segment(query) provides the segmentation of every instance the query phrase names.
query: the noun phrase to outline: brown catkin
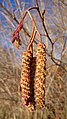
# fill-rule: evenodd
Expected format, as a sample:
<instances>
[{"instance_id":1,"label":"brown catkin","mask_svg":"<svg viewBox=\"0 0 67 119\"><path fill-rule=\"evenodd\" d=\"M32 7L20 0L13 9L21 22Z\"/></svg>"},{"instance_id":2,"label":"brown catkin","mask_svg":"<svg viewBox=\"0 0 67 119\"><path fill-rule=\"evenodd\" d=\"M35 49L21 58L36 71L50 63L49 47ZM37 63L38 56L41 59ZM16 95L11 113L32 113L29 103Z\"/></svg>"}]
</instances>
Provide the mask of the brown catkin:
<instances>
[{"instance_id":1,"label":"brown catkin","mask_svg":"<svg viewBox=\"0 0 67 119\"><path fill-rule=\"evenodd\" d=\"M35 75L36 63L36 57L33 57L31 61L31 66L30 79L31 79L30 82L30 101L28 106L28 110L31 111L33 111L35 109L35 105L34 92L34 81Z\"/></svg>"},{"instance_id":2,"label":"brown catkin","mask_svg":"<svg viewBox=\"0 0 67 119\"><path fill-rule=\"evenodd\" d=\"M28 105L29 104L30 94L30 68L32 56L32 54L31 50L28 50L24 52L22 58L22 62L21 75L20 84L21 82L22 96L22 104L24 105Z\"/></svg>"},{"instance_id":3,"label":"brown catkin","mask_svg":"<svg viewBox=\"0 0 67 119\"><path fill-rule=\"evenodd\" d=\"M46 53L45 49L46 49L45 45L40 41L38 44L37 48L36 57L36 66L35 79L34 87L35 91L35 98L36 108L38 108L42 109L44 107L45 103L45 84L46 70Z\"/></svg>"},{"instance_id":4,"label":"brown catkin","mask_svg":"<svg viewBox=\"0 0 67 119\"><path fill-rule=\"evenodd\" d=\"M31 71L30 75L31 79L30 84L31 96L30 95L31 99L31 102L34 102L34 81L35 75L36 63L36 57L33 57L31 64Z\"/></svg>"}]
</instances>

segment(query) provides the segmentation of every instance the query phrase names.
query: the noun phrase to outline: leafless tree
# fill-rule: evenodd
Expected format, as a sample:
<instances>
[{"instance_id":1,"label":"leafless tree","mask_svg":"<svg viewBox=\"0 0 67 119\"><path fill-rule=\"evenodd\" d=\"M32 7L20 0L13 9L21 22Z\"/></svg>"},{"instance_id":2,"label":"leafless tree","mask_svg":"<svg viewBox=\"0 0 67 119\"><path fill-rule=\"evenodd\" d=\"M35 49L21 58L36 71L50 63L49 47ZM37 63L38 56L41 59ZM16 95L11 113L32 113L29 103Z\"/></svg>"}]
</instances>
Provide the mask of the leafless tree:
<instances>
[{"instance_id":1,"label":"leafless tree","mask_svg":"<svg viewBox=\"0 0 67 119\"><path fill-rule=\"evenodd\" d=\"M54 0L50 1L44 0L40 0L32 1L32 3L26 2L22 0L14 0L13 4L10 0L3 0L0 4L0 13L1 17L0 18L0 40L1 38L0 45L0 72L0 113L1 113L0 117L3 119L7 118L8 119L13 119L21 118L19 119L25 118L52 119L56 118L65 119L67 118L67 113L66 115L67 109L67 93L66 89L67 83L66 78L67 80L67 15L66 13L67 9L67 5L66 0ZM46 100L45 109L31 113L30 113L22 107L20 100L18 96L18 85L20 77L21 61L22 56L22 52L26 49L31 35L32 25L32 23L28 14L29 10L34 19L38 30L39 30L41 36L43 41L46 45L47 63L47 67L46 86ZM19 34L20 38L20 45L18 50L12 43L13 34L22 19L25 14L26 13L27 13L24 20ZM37 35L34 41L34 54L35 54L38 41L39 37Z\"/></svg>"}]
</instances>

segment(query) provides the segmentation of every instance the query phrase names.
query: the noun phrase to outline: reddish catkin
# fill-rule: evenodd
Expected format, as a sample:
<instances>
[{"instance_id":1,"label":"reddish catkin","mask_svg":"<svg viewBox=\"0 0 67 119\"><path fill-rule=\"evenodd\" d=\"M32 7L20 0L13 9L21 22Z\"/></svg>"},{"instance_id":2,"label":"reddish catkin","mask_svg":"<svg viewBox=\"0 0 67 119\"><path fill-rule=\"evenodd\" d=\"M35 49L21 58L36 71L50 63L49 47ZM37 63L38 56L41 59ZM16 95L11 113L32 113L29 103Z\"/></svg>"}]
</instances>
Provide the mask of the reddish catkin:
<instances>
[{"instance_id":1,"label":"reddish catkin","mask_svg":"<svg viewBox=\"0 0 67 119\"><path fill-rule=\"evenodd\" d=\"M46 71L46 53L45 49L46 49L45 45L40 41L38 44L37 48L36 57L36 66L35 79L34 87L35 91L35 98L36 108L38 108L42 109L44 107L45 103L45 85Z\"/></svg>"},{"instance_id":2,"label":"reddish catkin","mask_svg":"<svg viewBox=\"0 0 67 119\"><path fill-rule=\"evenodd\" d=\"M28 105L29 104L30 96L30 67L31 63L30 63L32 58L32 54L31 50L28 50L24 52L22 58L22 62L21 75L21 80L20 80L22 92L22 104L24 105Z\"/></svg>"}]
</instances>

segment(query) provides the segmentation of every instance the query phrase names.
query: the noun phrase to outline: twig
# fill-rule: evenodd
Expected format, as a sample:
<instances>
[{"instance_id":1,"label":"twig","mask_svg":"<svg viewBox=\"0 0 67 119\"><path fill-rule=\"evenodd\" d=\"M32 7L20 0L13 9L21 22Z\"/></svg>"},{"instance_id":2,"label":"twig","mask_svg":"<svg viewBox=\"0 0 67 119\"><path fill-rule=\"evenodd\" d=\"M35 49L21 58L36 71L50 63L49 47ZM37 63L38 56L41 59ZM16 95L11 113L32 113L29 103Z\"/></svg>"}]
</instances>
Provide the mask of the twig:
<instances>
[{"instance_id":1,"label":"twig","mask_svg":"<svg viewBox=\"0 0 67 119\"><path fill-rule=\"evenodd\" d=\"M15 15L12 15L0 2L0 7L5 10L8 15L18 24L19 24L19 21L16 19ZM23 29L25 33L26 33L29 38L30 36L30 35L24 26L23 25ZM35 40L34 42L37 44L37 42ZM36 7L36 9L37 9L37 8Z\"/></svg>"},{"instance_id":2,"label":"twig","mask_svg":"<svg viewBox=\"0 0 67 119\"><path fill-rule=\"evenodd\" d=\"M29 49L35 37L37 30L36 32L35 28L34 26L31 37L30 38L30 42L27 48L28 49Z\"/></svg>"},{"instance_id":3,"label":"twig","mask_svg":"<svg viewBox=\"0 0 67 119\"><path fill-rule=\"evenodd\" d=\"M61 65L61 63L63 63L61 60L57 59L50 54L46 51L46 53L50 58L51 56L51 59L54 63L62 68L67 72L67 71L64 66ZM59 62L59 63L58 64L58 62Z\"/></svg>"},{"instance_id":4,"label":"twig","mask_svg":"<svg viewBox=\"0 0 67 119\"><path fill-rule=\"evenodd\" d=\"M36 0L36 2L37 10L41 19L42 23L43 26L47 36L51 43L52 45L52 41L49 35L47 30L42 16L39 9L38 0ZM44 12L45 14L45 9Z\"/></svg>"},{"instance_id":5,"label":"twig","mask_svg":"<svg viewBox=\"0 0 67 119\"><path fill-rule=\"evenodd\" d=\"M28 13L31 19L32 23L36 30L40 39L41 42L42 40L41 36L36 26L35 20L34 19L30 12L28 10Z\"/></svg>"},{"instance_id":6,"label":"twig","mask_svg":"<svg viewBox=\"0 0 67 119\"><path fill-rule=\"evenodd\" d=\"M9 15L10 17L14 19L17 23L19 23L15 16L10 13L0 2L0 7L4 9Z\"/></svg>"},{"instance_id":7,"label":"twig","mask_svg":"<svg viewBox=\"0 0 67 119\"><path fill-rule=\"evenodd\" d=\"M25 16L26 18L26 16L28 12L29 11L33 9L37 9L37 7L31 7L27 9L22 18L21 21L20 21L18 26L17 27L17 28L14 33L13 36L12 42L14 42L17 37L17 33L23 28L23 24L22 26Z\"/></svg>"},{"instance_id":8,"label":"twig","mask_svg":"<svg viewBox=\"0 0 67 119\"><path fill-rule=\"evenodd\" d=\"M36 0L36 7L38 7L38 0Z\"/></svg>"}]
</instances>

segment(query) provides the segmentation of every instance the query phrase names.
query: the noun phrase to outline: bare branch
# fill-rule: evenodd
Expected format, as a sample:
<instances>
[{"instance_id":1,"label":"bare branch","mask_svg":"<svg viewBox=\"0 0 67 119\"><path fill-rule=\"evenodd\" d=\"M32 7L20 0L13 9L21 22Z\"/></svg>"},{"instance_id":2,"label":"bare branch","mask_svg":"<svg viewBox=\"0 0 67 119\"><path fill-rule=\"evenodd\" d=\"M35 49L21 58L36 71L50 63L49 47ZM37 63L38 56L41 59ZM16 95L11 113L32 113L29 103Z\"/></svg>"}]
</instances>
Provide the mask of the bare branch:
<instances>
[{"instance_id":1,"label":"bare branch","mask_svg":"<svg viewBox=\"0 0 67 119\"><path fill-rule=\"evenodd\" d=\"M36 0L36 7L40 7L38 5L38 0Z\"/></svg>"},{"instance_id":2,"label":"bare branch","mask_svg":"<svg viewBox=\"0 0 67 119\"><path fill-rule=\"evenodd\" d=\"M12 22L5 13L4 13L0 11L0 12L6 19L11 26L15 28L14 24Z\"/></svg>"},{"instance_id":3,"label":"bare branch","mask_svg":"<svg viewBox=\"0 0 67 119\"><path fill-rule=\"evenodd\" d=\"M6 12L6 14L7 12L9 16L18 24L19 24L19 22L14 15L11 14L0 2L0 7L4 9ZM30 35L25 27L23 25L23 29L26 34L26 36L27 34L29 38L30 36ZM37 42L35 40L34 42L37 44ZM36 8L35 6L33 9Z\"/></svg>"},{"instance_id":4,"label":"bare branch","mask_svg":"<svg viewBox=\"0 0 67 119\"><path fill-rule=\"evenodd\" d=\"M39 7L37 10L41 19L42 23L43 26L45 31L48 38L51 43L52 45L53 43L49 35L47 30L43 19L40 12Z\"/></svg>"}]
</instances>

